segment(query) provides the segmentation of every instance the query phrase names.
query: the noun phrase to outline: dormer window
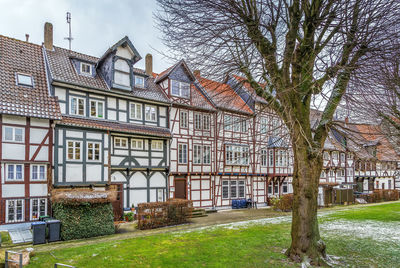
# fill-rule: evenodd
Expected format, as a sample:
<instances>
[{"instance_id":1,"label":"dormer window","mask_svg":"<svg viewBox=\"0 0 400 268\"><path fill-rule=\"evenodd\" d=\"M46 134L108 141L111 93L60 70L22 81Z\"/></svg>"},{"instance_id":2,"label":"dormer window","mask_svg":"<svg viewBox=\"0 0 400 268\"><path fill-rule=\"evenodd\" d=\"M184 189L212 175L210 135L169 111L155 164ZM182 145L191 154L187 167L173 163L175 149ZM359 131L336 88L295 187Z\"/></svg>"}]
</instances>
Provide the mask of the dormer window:
<instances>
[{"instance_id":1,"label":"dormer window","mask_svg":"<svg viewBox=\"0 0 400 268\"><path fill-rule=\"evenodd\" d=\"M33 87L33 77L29 75L23 74L17 74L17 84L20 85Z\"/></svg>"},{"instance_id":2,"label":"dormer window","mask_svg":"<svg viewBox=\"0 0 400 268\"><path fill-rule=\"evenodd\" d=\"M92 76L92 65L87 63L81 62L80 63L80 74L85 75Z\"/></svg>"},{"instance_id":3,"label":"dormer window","mask_svg":"<svg viewBox=\"0 0 400 268\"><path fill-rule=\"evenodd\" d=\"M190 85L189 83L182 82L174 80L172 80L171 83L171 94L175 96L183 97L187 98L189 97L189 93Z\"/></svg>"},{"instance_id":4,"label":"dormer window","mask_svg":"<svg viewBox=\"0 0 400 268\"><path fill-rule=\"evenodd\" d=\"M129 87L130 87L131 83L130 82L130 69L129 65L126 60L120 59L119 59L115 61L114 66L114 83L122 86Z\"/></svg>"},{"instance_id":5,"label":"dormer window","mask_svg":"<svg viewBox=\"0 0 400 268\"><path fill-rule=\"evenodd\" d=\"M135 75L135 86L138 87L144 88L144 77Z\"/></svg>"}]
</instances>

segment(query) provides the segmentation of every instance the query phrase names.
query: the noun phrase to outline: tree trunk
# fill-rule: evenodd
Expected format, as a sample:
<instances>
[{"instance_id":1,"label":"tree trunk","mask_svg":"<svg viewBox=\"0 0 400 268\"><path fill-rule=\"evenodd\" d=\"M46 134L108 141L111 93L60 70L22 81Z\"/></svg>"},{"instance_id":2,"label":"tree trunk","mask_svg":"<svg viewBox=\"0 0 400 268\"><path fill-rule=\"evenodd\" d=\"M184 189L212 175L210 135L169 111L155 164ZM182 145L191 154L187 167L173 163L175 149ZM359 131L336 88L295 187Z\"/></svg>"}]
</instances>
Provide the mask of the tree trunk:
<instances>
[{"instance_id":1,"label":"tree trunk","mask_svg":"<svg viewBox=\"0 0 400 268\"><path fill-rule=\"evenodd\" d=\"M322 168L322 155L318 154L312 153L310 149L310 145L305 138L299 137L293 145L294 159L293 184L294 197L292 217L292 223L291 236L292 240L291 245L286 253L293 261L300 262L308 262L313 265L328 265L326 257L325 245L320 237L318 225L317 213L318 201L317 203L319 181Z\"/></svg>"}]
</instances>

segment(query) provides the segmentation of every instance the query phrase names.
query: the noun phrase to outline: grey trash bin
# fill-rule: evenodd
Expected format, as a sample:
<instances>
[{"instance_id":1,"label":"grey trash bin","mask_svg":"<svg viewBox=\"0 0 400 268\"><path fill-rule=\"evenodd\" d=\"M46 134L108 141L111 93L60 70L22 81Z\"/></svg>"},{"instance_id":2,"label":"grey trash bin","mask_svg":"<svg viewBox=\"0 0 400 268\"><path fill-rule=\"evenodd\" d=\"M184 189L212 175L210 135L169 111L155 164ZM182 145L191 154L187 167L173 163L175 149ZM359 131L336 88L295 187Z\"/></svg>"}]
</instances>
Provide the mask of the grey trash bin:
<instances>
[{"instance_id":1,"label":"grey trash bin","mask_svg":"<svg viewBox=\"0 0 400 268\"><path fill-rule=\"evenodd\" d=\"M39 221L37 222L33 222L31 225L31 227L33 235L33 243L34 245L38 244L42 244L46 242L46 223L44 222Z\"/></svg>"},{"instance_id":2,"label":"grey trash bin","mask_svg":"<svg viewBox=\"0 0 400 268\"><path fill-rule=\"evenodd\" d=\"M48 242L52 242L59 241L60 239L60 231L61 223L59 220L55 219L47 219L46 221L48 229Z\"/></svg>"}]
</instances>

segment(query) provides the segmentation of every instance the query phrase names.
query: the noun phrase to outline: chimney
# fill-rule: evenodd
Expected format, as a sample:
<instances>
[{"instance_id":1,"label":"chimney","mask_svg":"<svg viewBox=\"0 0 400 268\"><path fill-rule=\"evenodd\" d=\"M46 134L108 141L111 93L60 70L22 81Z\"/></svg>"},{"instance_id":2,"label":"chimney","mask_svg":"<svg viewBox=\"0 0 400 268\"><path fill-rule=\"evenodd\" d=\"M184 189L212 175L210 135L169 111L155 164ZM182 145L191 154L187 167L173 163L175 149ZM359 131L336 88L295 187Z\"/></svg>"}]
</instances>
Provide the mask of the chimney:
<instances>
[{"instance_id":1,"label":"chimney","mask_svg":"<svg viewBox=\"0 0 400 268\"><path fill-rule=\"evenodd\" d=\"M51 23L47 22L46 22L44 26L44 44L45 48L49 50L53 50L53 25Z\"/></svg>"},{"instance_id":2,"label":"chimney","mask_svg":"<svg viewBox=\"0 0 400 268\"><path fill-rule=\"evenodd\" d=\"M200 70L194 70L193 73L195 77L200 77Z\"/></svg>"},{"instance_id":3,"label":"chimney","mask_svg":"<svg viewBox=\"0 0 400 268\"><path fill-rule=\"evenodd\" d=\"M152 55L148 53L145 58L145 70L146 74L152 77L153 73L153 64Z\"/></svg>"},{"instance_id":4,"label":"chimney","mask_svg":"<svg viewBox=\"0 0 400 268\"><path fill-rule=\"evenodd\" d=\"M25 34L26 40L26 42L29 42L29 34Z\"/></svg>"}]
</instances>

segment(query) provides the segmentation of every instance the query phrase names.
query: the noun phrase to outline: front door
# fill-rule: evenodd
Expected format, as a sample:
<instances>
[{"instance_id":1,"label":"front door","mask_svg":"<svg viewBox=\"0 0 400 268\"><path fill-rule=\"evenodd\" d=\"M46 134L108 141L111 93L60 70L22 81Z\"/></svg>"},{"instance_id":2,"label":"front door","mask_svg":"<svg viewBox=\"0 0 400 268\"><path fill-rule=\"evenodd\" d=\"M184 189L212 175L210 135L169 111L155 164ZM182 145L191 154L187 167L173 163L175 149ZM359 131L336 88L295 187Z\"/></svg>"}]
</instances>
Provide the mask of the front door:
<instances>
[{"instance_id":1,"label":"front door","mask_svg":"<svg viewBox=\"0 0 400 268\"><path fill-rule=\"evenodd\" d=\"M186 182L186 178L175 178L174 182L175 188L175 198L183 199L187 199L187 191Z\"/></svg>"}]
</instances>

